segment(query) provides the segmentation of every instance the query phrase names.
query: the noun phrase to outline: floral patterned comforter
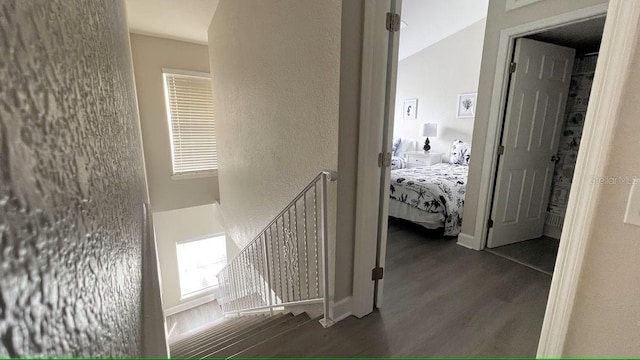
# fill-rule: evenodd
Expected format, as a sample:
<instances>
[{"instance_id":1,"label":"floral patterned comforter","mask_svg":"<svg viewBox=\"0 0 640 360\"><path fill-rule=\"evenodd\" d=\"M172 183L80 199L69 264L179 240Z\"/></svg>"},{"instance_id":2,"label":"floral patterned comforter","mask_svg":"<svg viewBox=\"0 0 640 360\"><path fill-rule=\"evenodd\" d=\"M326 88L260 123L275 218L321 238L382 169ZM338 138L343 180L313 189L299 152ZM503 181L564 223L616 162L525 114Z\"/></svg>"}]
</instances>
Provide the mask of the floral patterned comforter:
<instances>
[{"instance_id":1,"label":"floral patterned comforter","mask_svg":"<svg viewBox=\"0 0 640 360\"><path fill-rule=\"evenodd\" d=\"M445 217L444 234L448 236L458 235L461 227L465 193L468 171L468 166L456 164L441 163L426 167L395 170L391 171L390 194L391 199L397 200L424 211L431 213L442 213Z\"/></svg>"}]
</instances>

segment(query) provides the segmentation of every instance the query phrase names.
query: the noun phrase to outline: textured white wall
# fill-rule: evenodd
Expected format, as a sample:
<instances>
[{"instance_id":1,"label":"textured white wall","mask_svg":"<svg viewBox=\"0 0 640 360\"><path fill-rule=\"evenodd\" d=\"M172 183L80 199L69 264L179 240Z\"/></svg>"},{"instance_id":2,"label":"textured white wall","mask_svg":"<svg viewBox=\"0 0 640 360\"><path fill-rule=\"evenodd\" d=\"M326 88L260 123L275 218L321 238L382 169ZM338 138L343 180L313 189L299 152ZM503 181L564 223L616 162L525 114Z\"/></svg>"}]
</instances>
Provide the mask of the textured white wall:
<instances>
[{"instance_id":1,"label":"textured white wall","mask_svg":"<svg viewBox=\"0 0 640 360\"><path fill-rule=\"evenodd\" d=\"M419 133L420 125L427 122L438 124L438 136L430 139L431 151L444 153L444 161L448 160L451 144L456 138L471 143L474 118L456 119L458 94L464 93L477 92L486 20L480 20L458 32L414 54L399 62L398 69L394 131L394 137L410 138L418 141L422 147L425 139ZM402 116L404 99L418 98L418 111L416 120L404 120Z\"/></svg>"},{"instance_id":2,"label":"textured white wall","mask_svg":"<svg viewBox=\"0 0 640 360\"><path fill-rule=\"evenodd\" d=\"M181 298L177 257L176 244L180 241L196 239L225 232L219 220L220 215L217 205L205 205L195 207L154 213L153 215L162 284L163 306L165 310L188 301L211 294L205 293L183 300Z\"/></svg>"},{"instance_id":3,"label":"textured white wall","mask_svg":"<svg viewBox=\"0 0 640 360\"><path fill-rule=\"evenodd\" d=\"M567 337L563 357L637 357L640 353L640 227L623 223L628 196L631 188L630 184L593 185L603 187L598 203L599 218L588 239L588 247ZM622 107L609 156L606 174L611 177L631 178L640 176L640 145L638 138L640 127L638 120L640 104L637 100L640 95L640 54L636 46L636 53L623 95Z\"/></svg>"},{"instance_id":4,"label":"textured white wall","mask_svg":"<svg viewBox=\"0 0 640 360\"><path fill-rule=\"evenodd\" d=\"M143 141L145 160L152 210L156 212L196 206L213 203L219 198L217 177L172 180L172 164L168 123L162 75L162 68L171 68L209 73L209 60L207 46L197 44L142 35L131 34L131 43Z\"/></svg>"},{"instance_id":5,"label":"textured white wall","mask_svg":"<svg viewBox=\"0 0 640 360\"><path fill-rule=\"evenodd\" d=\"M229 0L220 2L209 30L209 46L214 89L215 112L219 134L219 177L221 201L225 226L229 235L240 245L247 244L320 170L337 168L340 37L340 1L295 1L273 0L267 1Z\"/></svg>"},{"instance_id":6,"label":"textured white wall","mask_svg":"<svg viewBox=\"0 0 640 360\"><path fill-rule=\"evenodd\" d=\"M488 130L489 114L494 77L496 68L500 32L504 29L531 22L568 12L608 2L604 0L543 0L506 12L506 0L490 0L486 23L486 27L478 92L477 106L473 132L473 146L469 171L468 184L465 197L465 214L476 214L478 207L478 200L480 189L480 178L483 165L483 156L485 149L485 141ZM465 216L462 225L462 233L474 236L476 216Z\"/></svg>"},{"instance_id":7,"label":"textured white wall","mask_svg":"<svg viewBox=\"0 0 640 360\"><path fill-rule=\"evenodd\" d=\"M143 356L142 337L149 337L142 315L159 315L142 302L142 277L154 275L143 271L142 255L144 236L143 205L146 200L142 151L126 20L123 1L104 2L76 0L24 0L0 2L0 358L19 357L137 358Z\"/></svg>"}]
</instances>

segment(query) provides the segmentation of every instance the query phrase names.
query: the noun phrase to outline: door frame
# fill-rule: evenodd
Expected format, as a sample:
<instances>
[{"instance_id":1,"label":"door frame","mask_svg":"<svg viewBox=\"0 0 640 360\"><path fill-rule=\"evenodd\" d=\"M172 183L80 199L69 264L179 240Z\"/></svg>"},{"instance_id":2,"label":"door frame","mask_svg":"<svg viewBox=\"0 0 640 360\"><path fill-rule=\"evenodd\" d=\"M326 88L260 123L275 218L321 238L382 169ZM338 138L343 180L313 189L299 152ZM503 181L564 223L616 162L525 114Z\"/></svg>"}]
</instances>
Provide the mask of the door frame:
<instances>
[{"instance_id":1,"label":"door frame","mask_svg":"<svg viewBox=\"0 0 640 360\"><path fill-rule=\"evenodd\" d=\"M490 216L493 203L493 192L496 179L496 172L498 161L497 151L500 144L500 136L504 123L504 111L507 101L510 76L509 69L516 39L522 37L543 31L607 15L609 4L606 3L565 13L509 28L503 29L500 34L496 68L495 72L489 113L488 128L483 156L483 165L480 178L480 192L478 198L478 210L476 216L476 223L473 236L461 233L457 243L476 250L481 250L486 247L488 231L487 220ZM604 36L600 47L604 46Z\"/></svg>"},{"instance_id":2,"label":"door frame","mask_svg":"<svg viewBox=\"0 0 640 360\"><path fill-rule=\"evenodd\" d=\"M490 164L483 167L478 212L474 236L462 234L458 244L480 250L486 241L486 223L495 158L501 114L506 97L505 91L508 72L508 54L512 53L514 38L547 29L607 14L604 32L581 144L585 150L579 153L560 246L537 353L537 357L561 357L563 350L582 266L586 252L588 234L597 214L596 205L601 190L589 184L591 176L603 176L621 103L621 96L635 51L640 14L640 1L611 0L609 4L603 4L555 16L501 31L490 113L484 164ZM354 265L352 313L359 317L371 313L373 302L373 286L371 280L371 270L375 263L375 253L377 224L377 209L371 207L373 203L366 195L380 183L376 157L381 145L372 128L381 128L384 114L373 99L379 99L386 70L386 39L372 23L375 18L375 8L390 4L386 1L366 1L361 87L361 114L360 119L356 213L356 233L354 241Z\"/></svg>"},{"instance_id":3,"label":"door frame","mask_svg":"<svg viewBox=\"0 0 640 360\"><path fill-rule=\"evenodd\" d=\"M390 100L392 105L390 111L392 116L395 102L395 90L387 95L387 70L389 54L389 33L385 27L384 17L392 8L392 0L367 0L364 7L364 22L362 52L360 108L358 144L358 158L355 227L354 252L353 291L350 312L357 317L362 317L372 312L374 305L374 283L372 279L372 269L376 267L378 256L378 235L380 202L381 180L382 171L388 169L378 167L378 153L391 150L383 148L383 132L385 117L385 102ZM394 10L399 14L401 7L401 0L395 0ZM392 65L397 69L397 56L391 56ZM395 87L395 76L392 77L390 86ZM398 45L396 40L393 51L397 54ZM380 249L383 257L386 249ZM379 289L383 288L381 281Z\"/></svg>"}]
</instances>

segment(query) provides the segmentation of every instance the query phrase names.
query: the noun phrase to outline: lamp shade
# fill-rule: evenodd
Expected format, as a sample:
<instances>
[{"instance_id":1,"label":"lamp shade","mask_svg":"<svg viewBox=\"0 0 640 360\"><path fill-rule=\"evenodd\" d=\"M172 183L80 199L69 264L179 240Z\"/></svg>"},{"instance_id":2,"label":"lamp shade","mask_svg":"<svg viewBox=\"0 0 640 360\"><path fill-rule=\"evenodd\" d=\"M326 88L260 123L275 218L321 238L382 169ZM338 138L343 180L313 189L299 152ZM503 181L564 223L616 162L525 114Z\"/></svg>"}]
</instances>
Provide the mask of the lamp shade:
<instances>
[{"instance_id":1,"label":"lamp shade","mask_svg":"<svg viewBox=\"0 0 640 360\"><path fill-rule=\"evenodd\" d=\"M435 123L425 123L421 125L420 133L422 137L436 137L437 135L437 124Z\"/></svg>"}]
</instances>

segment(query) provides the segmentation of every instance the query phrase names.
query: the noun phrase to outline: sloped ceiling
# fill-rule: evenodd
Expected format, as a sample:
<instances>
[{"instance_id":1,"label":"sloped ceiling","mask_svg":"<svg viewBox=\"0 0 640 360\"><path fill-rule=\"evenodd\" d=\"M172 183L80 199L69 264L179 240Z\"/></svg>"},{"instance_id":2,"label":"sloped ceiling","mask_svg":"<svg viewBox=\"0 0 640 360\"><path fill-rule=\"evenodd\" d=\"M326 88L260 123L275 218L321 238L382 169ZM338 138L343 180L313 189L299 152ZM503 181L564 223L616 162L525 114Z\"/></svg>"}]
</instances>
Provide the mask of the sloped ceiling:
<instances>
[{"instance_id":1,"label":"sloped ceiling","mask_svg":"<svg viewBox=\"0 0 640 360\"><path fill-rule=\"evenodd\" d=\"M401 60L463 29L487 16L488 0L402 0L402 20L408 25L400 30L399 59Z\"/></svg>"},{"instance_id":2,"label":"sloped ceiling","mask_svg":"<svg viewBox=\"0 0 640 360\"><path fill-rule=\"evenodd\" d=\"M403 59L449 36L486 17L488 5L488 0L403 0L402 11L402 19L408 26L401 29L400 40L399 58ZM214 13L218 4L218 0L126 0L128 19L131 32L189 41L203 43L207 43L207 30Z\"/></svg>"},{"instance_id":3,"label":"sloped ceiling","mask_svg":"<svg viewBox=\"0 0 640 360\"><path fill-rule=\"evenodd\" d=\"M126 0L127 15L130 31L136 33L180 40L202 43L207 43L207 30L218 4L218 0Z\"/></svg>"}]
</instances>

